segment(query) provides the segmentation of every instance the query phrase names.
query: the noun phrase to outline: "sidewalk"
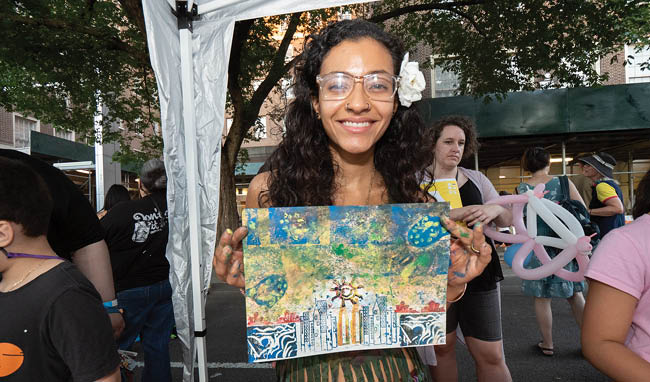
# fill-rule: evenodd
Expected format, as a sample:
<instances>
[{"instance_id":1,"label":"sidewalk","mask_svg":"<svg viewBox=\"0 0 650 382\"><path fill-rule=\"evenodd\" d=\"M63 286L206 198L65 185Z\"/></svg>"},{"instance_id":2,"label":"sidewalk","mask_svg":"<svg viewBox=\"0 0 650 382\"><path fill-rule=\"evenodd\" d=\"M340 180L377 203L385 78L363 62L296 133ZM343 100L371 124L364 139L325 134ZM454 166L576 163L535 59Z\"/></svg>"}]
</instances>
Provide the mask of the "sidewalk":
<instances>
[{"instance_id":1,"label":"sidewalk","mask_svg":"<svg viewBox=\"0 0 650 382\"><path fill-rule=\"evenodd\" d=\"M502 309L502 321L506 361L514 381L536 381L544 382L548 381L595 382L610 380L594 368L582 357L580 346L580 332L566 300L552 299L553 321L553 333L555 352L554 357L542 356L536 346L541 337L536 321L533 305L533 298L521 294L521 281L506 264L502 262L505 279L501 283ZM476 381L474 362L464 346L459 346L458 351L459 381Z\"/></svg>"}]
</instances>

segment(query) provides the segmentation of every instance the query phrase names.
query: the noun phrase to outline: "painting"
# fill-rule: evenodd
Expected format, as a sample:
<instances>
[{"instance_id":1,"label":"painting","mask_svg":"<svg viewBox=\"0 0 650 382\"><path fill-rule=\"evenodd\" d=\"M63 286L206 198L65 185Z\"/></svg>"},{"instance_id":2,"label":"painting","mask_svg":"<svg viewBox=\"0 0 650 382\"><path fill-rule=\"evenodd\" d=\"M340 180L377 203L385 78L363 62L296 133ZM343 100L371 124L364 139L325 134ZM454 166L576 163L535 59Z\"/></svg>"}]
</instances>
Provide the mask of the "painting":
<instances>
[{"instance_id":1,"label":"painting","mask_svg":"<svg viewBox=\"0 0 650 382\"><path fill-rule=\"evenodd\" d=\"M449 262L449 233L441 223L441 216L449 214L449 203L429 203L425 204L400 204L373 206L341 206L244 209L243 221L249 232L243 243L246 290L247 339L249 362L269 361L344 351L440 344L445 342L446 291Z\"/></svg>"}]
</instances>

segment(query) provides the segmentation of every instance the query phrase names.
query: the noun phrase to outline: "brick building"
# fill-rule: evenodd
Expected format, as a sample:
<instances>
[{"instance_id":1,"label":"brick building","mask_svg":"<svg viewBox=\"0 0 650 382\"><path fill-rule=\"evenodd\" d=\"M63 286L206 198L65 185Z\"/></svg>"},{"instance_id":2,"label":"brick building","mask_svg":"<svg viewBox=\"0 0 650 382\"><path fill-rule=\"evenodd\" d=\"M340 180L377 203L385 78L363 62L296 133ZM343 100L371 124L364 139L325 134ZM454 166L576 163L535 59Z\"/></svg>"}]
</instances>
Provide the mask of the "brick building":
<instances>
[{"instance_id":1,"label":"brick building","mask_svg":"<svg viewBox=\"0 0 650 382\"><path fill-rule=\"evenodd\" d=\"M18 150L29 154L61 168L72 181L79 186L83 193L87 196L93 205L97 197L95 170L95 147L79 139L74 132L52 126L32 117L0 108L0 148ZM135 194L137 187L135 170L132 165L124 167L117 163L112 162L111 156L120 147L116 144L103 144L104 164L103 170L104 180L104 193L113 184L120 183L125 185ZM65 165L75 163L74 169L65 170Z\"/></svg>"}]
</instances>

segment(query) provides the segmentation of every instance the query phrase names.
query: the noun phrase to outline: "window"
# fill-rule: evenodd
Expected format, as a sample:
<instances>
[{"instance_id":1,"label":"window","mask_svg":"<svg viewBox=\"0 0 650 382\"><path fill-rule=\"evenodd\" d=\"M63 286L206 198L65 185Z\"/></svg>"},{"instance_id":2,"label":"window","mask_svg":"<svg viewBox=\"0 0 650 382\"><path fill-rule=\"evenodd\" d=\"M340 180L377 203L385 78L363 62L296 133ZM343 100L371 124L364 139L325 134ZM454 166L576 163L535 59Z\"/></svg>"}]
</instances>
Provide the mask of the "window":
<instances>
[{"instance_id":1,"label":"window","mask_svg":"<svg viewBox=\"0 0 650 382\"><path fill-rule=\"evenodd\" d=\"M254 129L254 137L258 140L267 138L267 118L265 117L260 117L262 118L258 118L255 124Z\"/></svg>"},{"instance_id":2,"label":"window","mask_svg":"<svg viewBox=\"0 0 650 382\"><path fill-rule=\"evenodd\" d=\"M233 119L231 118L227 118L226 121L226 127L223 133L224 136L227 136L231 128L233 123Z\"/></svg>"},{"instance_id":3,"label":"window","mask_svg":"<svg viewBox=\"0 0 650 382\"><path fill-rule=\"evenodd\" d=\"M650 62L650 47L644 47L639 51L637 52L635 45L625 46L625 55L629 58L630 62L625 67L626 83L633 83L650 82L650 68L647 67L647 63ZM642 64L646 63L646 65Z\"/></svg>"},{"instance_id":4,"label":"window","mask_svg":"<svg viewBox=\"0 0 650 382\"><path fill-rule=\"evenodd\" d=\"M338 19L339 21L346 20L351 20L352 18L352 14L349 12L339 12L338 15Z\"/></svg>"},{"instance_id":5,"label":"window","mask_svg":"<svg viewBox=\"0 0 650 382\"><path fill-rule=\"evenodd\" d=\"M30 147L31 130L38 131L38 121L25 118L21 116L15 115L14 120L14 146L17 148L26 148Z\"/></svg>"},{"instance_id":6,"label":"window","mask_svg":"<svg viewBox=\"0 0 650 382\"><path fill-rule=\"evenodd\" d=\"M281 86L285 96L287 100L292 100L295 98L294 89L292 85L291 80L287 79L282 79Z\"/></svg>"},{"instance_id":7,"label":"window","mask_svg":"<svg viewBox=\"0 0 650 382\"><path fill-rule=\"evenodd\" d=\"M455 72L447 71L443 69L442 65L435 64L433 72L433 78L432 95L434 98L455 96L459 94L459 77Z\"/></svg>"},{"instance_id":8,"label":"window","mask_svg":"<svg viewBox=\"0 0 650 382\"><path fill-rule=\"evenodd\" d=\"M54 135L59 138L65 139L70 141L74 141L74 133L70 131L60 128L55 128L54 131Z\"/></svg>"},{"instance_id":9,"label":"window","mask_svg":"<svg viewBox=\"0 0 650 382\"><path fill-rule=\"evenodd\" d=\"M293 45L289 45L287 51L285 55L285 64L293 59L294 52L294 48Z\"/></svg>"}]
</instances>

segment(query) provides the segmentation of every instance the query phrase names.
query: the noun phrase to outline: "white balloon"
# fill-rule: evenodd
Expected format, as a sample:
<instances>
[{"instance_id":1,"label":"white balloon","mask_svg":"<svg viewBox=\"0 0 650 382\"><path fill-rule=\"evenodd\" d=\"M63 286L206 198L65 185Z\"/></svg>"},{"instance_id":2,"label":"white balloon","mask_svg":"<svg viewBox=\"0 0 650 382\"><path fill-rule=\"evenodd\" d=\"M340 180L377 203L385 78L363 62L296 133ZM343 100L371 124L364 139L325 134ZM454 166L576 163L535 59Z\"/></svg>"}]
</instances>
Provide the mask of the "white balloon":
<instances>
[{"instance_id":1,"label":"white balloon","mask_svg":"<svg viewBox=\"0 0 650 382\"><path fill-rule=\"evenodd\" d=\"M549 201L546 199L534 197L530 197L529 200L529 210L531 206L540 216L545 223L557 234L562 238L567 241L571 244L574 244L577 240L576 236L548 209L543 201Z\"/></svg>"},{"instance_id":2,"label":"white balloon","mask_svg":"<svg viewBox=\"0 0 650 382\"><path fill-rule=\"evenodd\" d=\"M530 201L532 199L537 199L534 195L532 190L529 190L525 193L528 197L529 202L526 208L526 229L528 233L529 237L534 238L537 236L537 214L533 207L531 206Z\"/></svg>"},{"instance_id":3,"label":"white balloon","mask_svg":"<svg viewBox=\"0 0 650 382\"><path fill-rule=\"evenodd\" d=\"M548 208L556 215L568 226L570 230L576 237L580 237L584 236L584 231L580 223L575 216L574 216L567 210L558 204L546 199L542 200Z\"/></svg>"},{"instance_id":4,"label":"white balloon","mask_svg":"<svg viewBox=\"0 0 650 382\"><path fill-rule=\"evenodd\" d=\"M535 242L540 244L546 246L562 249L568 248L571 245L564 240L560 238L545 236L538 236L535 238Z\"/></svg>"}]
</instances>

